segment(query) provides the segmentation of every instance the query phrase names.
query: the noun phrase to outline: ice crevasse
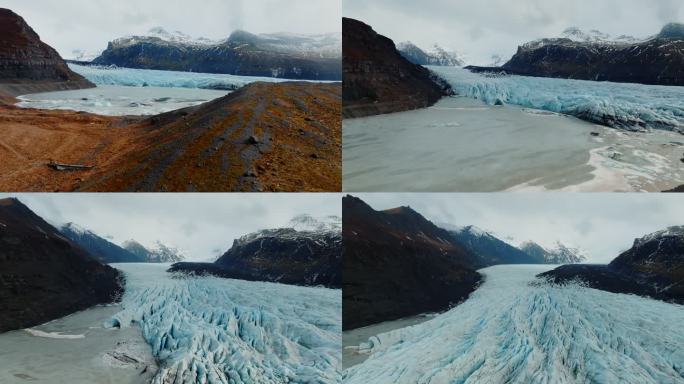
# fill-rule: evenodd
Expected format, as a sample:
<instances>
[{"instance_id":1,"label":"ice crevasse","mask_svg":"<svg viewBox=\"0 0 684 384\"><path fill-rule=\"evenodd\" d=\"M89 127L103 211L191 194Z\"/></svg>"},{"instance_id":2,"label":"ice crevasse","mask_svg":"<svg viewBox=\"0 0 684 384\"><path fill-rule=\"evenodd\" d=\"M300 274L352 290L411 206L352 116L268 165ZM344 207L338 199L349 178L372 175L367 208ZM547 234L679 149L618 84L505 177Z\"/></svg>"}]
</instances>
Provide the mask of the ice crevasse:
<instances>
[{"instance_id":1,"label":"ice crevasse","mask_svg":"<svg viewBox=\"0 0 684 384\"><path fill-rule=\"evenodd\" d=\"M483 269L486 281L466 302L427 322L374 336L360 347L371 355L364 363L351 367L344 372L344 384L370 383L476 383L565 384L582 383L675 384L684 382L684 307L637 296L610 293L577 285L551 286L534 277L551 266L505 265Z\"/></svg>"},{"instance_id":2,"label":"ice crevasse","mask_svg":"<svg viewBox=\"0 0 684 384\"><path fill-rule=\"evenodd\" d=\"M111 318L106 325L110 327L127 327L137 323L142 328L143 336L151 346L153 354L160 362L160 370L152 381L157 384L170 383L338 383L341 375L341 292L337 290L292 286L270 283L243 281L210 277L191 277L175 278L164 271L169 265L131 265L115 265L126 274L126 290L122 302L123 310Z\"/></svg>"}]
</instances>

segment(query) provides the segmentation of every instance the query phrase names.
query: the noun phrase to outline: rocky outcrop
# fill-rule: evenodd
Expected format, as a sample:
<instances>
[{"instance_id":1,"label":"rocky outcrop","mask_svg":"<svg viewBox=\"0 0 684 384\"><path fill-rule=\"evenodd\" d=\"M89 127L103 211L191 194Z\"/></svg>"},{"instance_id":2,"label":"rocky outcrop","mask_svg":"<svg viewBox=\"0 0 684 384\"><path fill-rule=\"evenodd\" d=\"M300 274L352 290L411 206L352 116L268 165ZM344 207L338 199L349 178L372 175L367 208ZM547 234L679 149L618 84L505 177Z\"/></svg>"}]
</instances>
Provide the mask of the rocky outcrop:
<instances>
[{"instance_id":1,"label":"rocky outcrop","mask_svg":"<svg viewBox=\"0 0 684 384\"><path fill-rule=\"evenodd\" d=\"M437 102L441 97L452 93L451 87L424 67L411 63L398 52L392 40L375 32L371 27L357 20L343 17L343 117L348 118L382 114L427 107Z\"/></svg>"},{"instance_id":2,"label":"rocky outcrop","mask_svg":"<svg viewBox=\"0 0 684 384\"><path fill-rule=\"evenodd\" d=\"M15 96L23 94L59 90L89 88L95 85L69 69L64 61L55 50L43 42L33 29L20 16L8 9L0 8L0 96Z\"/></svg>"},{"instance_id":3,"label":"rocky outcrop","mask_svg":"<svg viewBox=\"0 0 684 384\"><path fill-rule=\"evenodd\" d=\"M542 39L520 46L512 59L498 69L511 74L545 77L618 82L680 86L684 84L684 24L668 24L658 35L643 41L627 38L608 41L599 38L595 35L576 39L572 38L576 33L563 38ZM496 69L471 67L475 71L493 71Z\"/></svg>"},{"instance_id":4,"label":"rocky outcrop","mask_svg":"<svg viewBox=\"0 0 684 384\"><path fill-rule=\"evenodd\" d=\"M58 228L60 233L81 247L98 260L103 263L118 263L145 262L146 259L138 256L119 246L97 235L91 231L81 227L73 223L68 223Z\"/></svg>"},{"instance_id":5,"label":"rocky outcrop","mask_svg":"<svg viewBox=\"0 0 684 384\"><path fill-rule=\"evenodd\" d=\"M101 263L38 216L16 199L1 199L0 204L0 303L2 303L2 314L0 318L0 332L34 326L101 303L109 303L117 299L121 292L120 276L118 271Z\"/></svg>"},{"instance_id":6,"label":"rocky outcrop","mask_svg":"<svg viewBox=\"0 0 684 384\"><path fill-rule=\"evenodd\" d=\"M376 211L356 197L346 196L343 201L344 280L343 285L343 329L352 329L376 323L429 312L442 311L466 299L481 281L481 275L474 270L478 265L477 256L469 253L451 240L451 235L445 230L438 227L410 208L404 207L383 211Z\"/></svg>"},{"instance_id":7,"label":"rocky outcrop","mask_svg":"<svg viewBox=\"0 0 684 384\"><path fill-rule=\"evenodd\" d=\"M156 242L154 247L148 248L134 240L129 240L123 243L123 248L128 252L132 254L137 258L144 262L155 263L170 263L179 262L185 259L185 255L181 251L176 248L170 247L158 241Z\"/></svg>"},{"instance_id":8,"label":"rocky outcrop","mask_svg":"<svg viewBox=\"0 0 684 384\"><path fill-rule=\"evenodd\" d=\"M563 284L574 281L580 281L593 288L619 293L635 294L684 304L684 226L679 226L656 232L635 240L632 247L621 254L608 265L567 265L539 275L552 283Z\"/></svg>"},{"instance_id":9,"label":"rocky outcrop","mask_svg":"<svg viewBox=\"0 0 684 384\"><path fill-rule=\"evenodd\" d=\"M264 230L249 234L235 240L231 248L214 263L176 263L171 267L170 272L184 272L198 274L209 274L222 277L254 281L265 281L308 286L323 286L340 289L342 282L342 240L340 231L339 218L332 218L334 224L329 226L298 228L301 222L293 223L288 227Z\"/></svg>"},{"instance_id":10,"label":"rocky outcrop","mask_svg":"<svg viewBox=\"0 0 684 384\"><path fill-rule=\"evenodd\" d=\"M332 34L308 36L304 35L282 34L257 35L244 31L234 31L228 39L221 41L210 41L206 39L192 39L180 33L171 33L157 27L147 36L134 36L121 38L109 43L107 49L91 63L101 65L113 65L131 68L183 71L226 74L246 76L258 76L294 79L327 80L341 80L340 53L339 35Z\"/></svg>"}]
</instances>

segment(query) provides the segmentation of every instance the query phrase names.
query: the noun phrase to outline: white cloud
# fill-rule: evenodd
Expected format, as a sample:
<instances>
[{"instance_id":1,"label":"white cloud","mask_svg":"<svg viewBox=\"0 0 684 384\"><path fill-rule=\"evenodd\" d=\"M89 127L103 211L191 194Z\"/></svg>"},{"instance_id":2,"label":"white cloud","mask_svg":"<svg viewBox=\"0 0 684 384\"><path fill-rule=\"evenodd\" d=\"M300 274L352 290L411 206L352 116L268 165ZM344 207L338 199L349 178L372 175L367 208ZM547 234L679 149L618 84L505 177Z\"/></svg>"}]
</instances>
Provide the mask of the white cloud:
<instances>
[{"instance_id":1,"label":"white cloud","mask_svg":"<svg viewBox=\"0 0 684 384\"><path fill-rule=\"evenodd\" d=\"M318 33L337 32L341 30L341 9L340 0L153 0L0 0L0 7L10 9L22 16L44 41L55 48L62 56L69 55L74 50L78 49L90 52L104 50L108 42L123 35L142 34L153 27L161 26L169 30L179 30L192 36L216 39L226 38L234 29L244 29L254 33L285 32L304 33Z\"/></svg>"},{"instance_id":2,"label":"white cloud","mask_svg":"<svg viewBox=\"0 0 684 384\"><path fill-rule=\"evenodd\" d=\"M634 239L673 225L684 225L684 200L679 194L628 194L606 193L542 193L452 194L437 193L433 194L394 194L374 193L355 195L378 210L391 208L402 205L408 205L431 221L456 225L474 225L493 232L502 237L511 236L520 240L533 240L547 246L558 240L570 245L579 246L588 251L589 262L606 263L631 246Z\"/></svg>"},{"instance_id":3,"label":"white cloud","mask_svg":"<svg viewBox=\"0 0 684 384\"><path fill-rule=\"evenodd\" d=\"M159 240L163 243L184 249L192 260L209 260L228 250L236 238L259 229L274 228L285 225L296 215L306 213L316 216L341 215L341 198L339 194L307 193L281 194L232 193L214 194L146 194L142 193L124 194L47 194L0 194L0 198L12 196L18 198L38 215L51 222L62 223L73 222L91 230L102 237L111 236L112 241L119 244L129 239L134 239L148 246Z\"/></svg>"},{"instance_id":4,"label":"white cloud","mask_svg":"<svg viewBox=\"0 0 684 384\"><path fill-rule=\"evenodd\" d=\"M404 0L344 0L343 11L344 16L356 18L367 23L380 33L392 38L396 42L410 40L422 46L429 46L435 43L466 54L474 64L488 64L492 54L499 54L506 59L513 55L519 45L538 38L558 36L566 27L575 26L588 30L595 29L614 35L632 35L638 37L646 37L657 33L666 22L684 21L684 2L677 0L530 0L521 1L501 0L428 0L424 1Z\"/></svg>"}]
</instances>

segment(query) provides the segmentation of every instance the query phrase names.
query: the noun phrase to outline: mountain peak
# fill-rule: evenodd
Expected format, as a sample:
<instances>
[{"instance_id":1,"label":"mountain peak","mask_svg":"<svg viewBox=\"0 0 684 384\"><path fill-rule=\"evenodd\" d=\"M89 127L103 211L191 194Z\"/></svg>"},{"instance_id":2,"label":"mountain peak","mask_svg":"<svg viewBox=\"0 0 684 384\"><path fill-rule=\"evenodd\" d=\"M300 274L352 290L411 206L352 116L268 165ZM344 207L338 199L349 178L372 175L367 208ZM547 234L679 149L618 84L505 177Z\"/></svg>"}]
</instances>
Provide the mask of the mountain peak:
<instances>
[{"instance_id":1,"label":"mountain peak","mask_svg":"<svg viewBox=\"0 0 684 384\"><path fill-rule=\"evenodd\" d=\"M680 23L669 23L664 26L661 31L658 35L659 38L676 39L684 39L684 24Z\"/></svg>"}]
</instances>

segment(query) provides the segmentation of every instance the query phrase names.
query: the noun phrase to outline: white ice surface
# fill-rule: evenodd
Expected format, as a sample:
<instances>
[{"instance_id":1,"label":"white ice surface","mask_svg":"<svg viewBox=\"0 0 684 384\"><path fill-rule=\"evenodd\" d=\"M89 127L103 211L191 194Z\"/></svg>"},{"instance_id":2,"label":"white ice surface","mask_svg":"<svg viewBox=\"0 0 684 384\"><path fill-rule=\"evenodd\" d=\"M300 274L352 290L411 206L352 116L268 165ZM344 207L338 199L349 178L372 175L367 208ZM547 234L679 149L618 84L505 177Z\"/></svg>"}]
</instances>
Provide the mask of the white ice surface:
<instances>
[{"instance_id":1,"label":"white ice surface","mask_svg":"<svg viewBox=\"0 0 684 384\"><path fill-rule=\"evenodd\" d=\"M168 264L114 264L113 266L124 271L127 279L127 286L123 301L123 310L109 321L108 326L127 327L136 322L142 327L144 337L152 347L154 356L160 360L160 369L152 382L157 384L174 383L339 383L341 371L341 291L322 288L298 287L272 283L252 282L211 277L173 278L166 271Z\"/></svg>"},{"instance_id":2,"label":"white ice surface","mask_svg":"<svg viewBox=\"0 0 684 384\"><path fill-rule=\"evenodd\" d=\"M480 270L486 275L486 281L466 302L428 322L375 336L361 346L372 354L365 362L344 371L344 384L371 383L408 383L415 384L438 383L554 383L628 383L632 384L684 383L684 306L667 303L631 295L615 294L578 286L554 287L547 285L529 286L535 275L554 267L546 266L509 266L503 265Z\"/></svg>"},{"instance_id":3,"label":"white ice surface","mask_svg":"<svg viewBox=\"0 0 684 384\"><path fill-rule=\"evenodd\" d=\"M69 64L70 69L97 85L112 85L141 87L145 86L154 87L191 88L233 90L257 81L272 82L282 82L288 79L283 79L268 77L238 76L223 74L215 74L188 72L124 68L116 67L88 66Z\"/></svg>"},{"instance_id":4,"label":"white ice surface","mask_svg":"<svg viewBox=\"0 0 684 384\"><path fill-rule=\"evenodd\" d=\"M622 128L637 128L639 123L648 128L662 128L684 132L684 87L586 81L509 75L492 77L472 73L465 69L454 67L430 67L430 69L449 82L459 95L480 99L491 106L498 102L571 115L593 121L613 119L622 123L613 125Z\"/></svg>"}]
</instances>

